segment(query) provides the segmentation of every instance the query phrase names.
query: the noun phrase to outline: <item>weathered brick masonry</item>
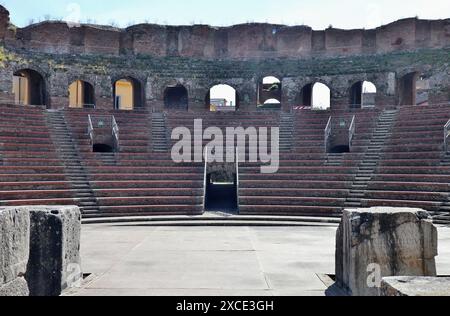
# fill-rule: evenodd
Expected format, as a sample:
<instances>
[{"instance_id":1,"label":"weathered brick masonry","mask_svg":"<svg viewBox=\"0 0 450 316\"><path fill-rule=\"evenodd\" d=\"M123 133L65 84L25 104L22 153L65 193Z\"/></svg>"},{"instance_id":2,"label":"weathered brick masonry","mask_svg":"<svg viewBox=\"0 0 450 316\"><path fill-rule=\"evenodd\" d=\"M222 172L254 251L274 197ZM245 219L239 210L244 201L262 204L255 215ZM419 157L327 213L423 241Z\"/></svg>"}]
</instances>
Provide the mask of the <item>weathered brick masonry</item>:
<instances>
[{"instance_id":1,"label":"weathered brick masonry","mask_svg":"<svg viewBox=\"0 0 450 316\"><path fill-rule=\"evenodd\" d=\"M402 89L400 81L404 75L414 72L429 80L429 103L448 102L450 95L450 19L431 21L415 19L405 19L371 30L342 30L330 28L322 31L315 31L306 26L288 26L264 24L248 24L219 28L204 25L184 26L167 26L143 24L121 29L106 26L86 25L73 26L63 22L45 22L22 28L15 27L9 20L9 12L1 6L0 11L0 99L12 100L12 76L15 71L26 68L36 70L45 78L48 97L46 103L49 108L68 107L68 85L75 80L80 79L90 83L95 87L96 106L101 109L111 109L113 102L113 81L123 77L132 77L141 83L145 100L144 106L159 110L163 108L165 87L181 84L187 88L189 97L189 109L203 111L205 107L205 98L210 87L219 83L229 84L235 88L239 96L241 109L247 111L256 109L257 87L263 76L274 75L281 79L283 88L282 103L285 110L297 104L298 94L302 87L311 82L322 82L328 85L332 92L332 105L333 109L344 108L350 103L350 88L356 81L367 80L373 82L377 88L376 105L381 108L400 103Z\"/></svg>"}]
</instances>

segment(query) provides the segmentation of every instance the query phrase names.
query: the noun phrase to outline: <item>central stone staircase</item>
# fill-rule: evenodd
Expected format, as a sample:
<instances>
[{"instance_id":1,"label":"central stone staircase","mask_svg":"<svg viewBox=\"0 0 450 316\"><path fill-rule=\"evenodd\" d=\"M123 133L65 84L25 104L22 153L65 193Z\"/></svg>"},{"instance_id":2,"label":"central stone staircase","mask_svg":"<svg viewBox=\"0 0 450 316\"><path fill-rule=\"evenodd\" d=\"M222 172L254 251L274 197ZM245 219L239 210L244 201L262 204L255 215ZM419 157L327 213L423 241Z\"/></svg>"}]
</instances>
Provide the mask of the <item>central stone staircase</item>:
<instances>
[{"instance_id":1,"label":"central stone staircase","mask_svg":"<svg viewBox=\"0 0 450 316\"><path fill-rule=\"evenodd\" d=\"M447 153L444 157L444 158L441 163L441 166L447 167L450 166L450 153Z\"/></svg>"},{"instance_id":2,"label":"central stone staircase","mask_svg":"<svg viewBox=\"0 0 450 316\"><path fill-rule=\"evenodd\" d=\"M280 151L284 152L288 152L292 150L293 144L294 122L294 115L290 113L281 112L280 117L280 136L279 141Z\"/></svg>"},{"instance_id":3,"label":"central stone staircase","mask_svg":"<svg viewBox=\"0 0 450 316\"><path fill-rule=\"evenodd\" d=\"M327 154L327 159L325 165L328 166L341 166L343 162L344 156L344 154L342 153L331 153Z\"/></svg>"},{"instance_id":4,"label":"central stone staircase","mask_svg":"<svg viewBox=\"0 0 450 316\"><path fill-rule=\"evenodd\" d=\"M361 201L365 195L365 191L367 188L369 183L372 178L380 160L382 149L388 138L390 137L393 126L395 122L398 111L394 110L385 110L380 116L377 126L374 132L366 153L363 158L361 163L358 168L356 176L345 204L345 208L357 208L362 206Z\"/></svg>"},{"instance_id":5,"label":"central stone staircase","mask_svg":"<svg viewBox=\"0 0 450 316\"><path fill-rule=\"evenodd\" d=\"M164 113L160 113L154 112L152 115L152 137L153 151L159 153L168 151L168 144L167 137L168 139L166 121Z\"/></svg>"},{"instance_id":6,"label":"central stone staircase","mask_svg":"<svg viewBox=\"0 0 450 316\"><path fill-rule=\"evenodd\" d=\"M52 140L58 150L58 153L61 159L64 163L65 172L70 182L74 192L74 199L80 208L83 214L100 212L95 195L91 187L86 169L83 165L78 149L73 136L69 130L66 123L65 118L62 112L49 110L46 113L47 124L49 128Z\"/></svg>"}]
</instances>

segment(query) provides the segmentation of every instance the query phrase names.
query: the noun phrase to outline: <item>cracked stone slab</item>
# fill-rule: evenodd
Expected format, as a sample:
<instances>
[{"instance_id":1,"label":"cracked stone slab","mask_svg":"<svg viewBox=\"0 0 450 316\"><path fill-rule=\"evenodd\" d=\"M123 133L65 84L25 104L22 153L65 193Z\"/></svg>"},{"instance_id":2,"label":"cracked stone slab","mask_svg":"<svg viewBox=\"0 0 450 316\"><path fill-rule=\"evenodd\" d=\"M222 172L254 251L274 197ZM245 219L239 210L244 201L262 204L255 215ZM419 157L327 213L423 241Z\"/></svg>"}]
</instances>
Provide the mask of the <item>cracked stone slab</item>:
<instances>
[{"instance_id":1,"label":"cracked stone slab","mask_svg":"<svg viewBox=\"0 0 450 316\"><path fill-rule=\"evenodd\" d=\"M383 279L380 291L380 296L434 296L432 297L441 296L450 296L450 278L448 277L435 278L431 277L388 277Z\"/></svg>"},{"instance_id":2,"label":"cracked stone slab","mask_svg":"<svg viewBox=\"0 0 450 316\"><path fill-rule=\"evenodd\" d=\"M420 209L402 208L377 207L366 209L355 209L345 210L336 237L336 266L337 284L352 295L359 296L377 296L382 277L397 276L436 276L436 267L435 258L438 253L438 241L437 228L433 225L431 217L428 212Z\"/></svg>"}]
</instances>

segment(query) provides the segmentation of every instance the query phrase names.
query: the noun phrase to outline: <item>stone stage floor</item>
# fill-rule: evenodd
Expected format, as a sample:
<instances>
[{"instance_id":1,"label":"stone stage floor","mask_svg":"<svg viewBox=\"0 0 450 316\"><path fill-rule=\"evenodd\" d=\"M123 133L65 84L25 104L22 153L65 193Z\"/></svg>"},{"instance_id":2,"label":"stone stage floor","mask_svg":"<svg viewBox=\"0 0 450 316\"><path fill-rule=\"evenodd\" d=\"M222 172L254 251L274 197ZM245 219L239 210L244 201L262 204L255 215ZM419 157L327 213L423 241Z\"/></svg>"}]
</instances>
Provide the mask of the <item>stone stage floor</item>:
<instances>
[{"instance_id":1,"label":"stone stage floor","mask_svg":"<svg viewBox=\"0 0 450 316\"><path fill-rule=\"evenodd\" d=\"M180 296L269 296L273 295L290 296L324 296L326 287L316 274L334 274L334 248L336 227L151 227L119 224L115 225L104 224L102 225L84 225L82 236L82 263L84 272L93 274L80 289L69 295L98 296L120 295L133 296L152 295L161 296L171 295ZM450 275L450 228L439 227L439 251L440 255L437 259L439 275Z\"/></svg>"}]
</instances>

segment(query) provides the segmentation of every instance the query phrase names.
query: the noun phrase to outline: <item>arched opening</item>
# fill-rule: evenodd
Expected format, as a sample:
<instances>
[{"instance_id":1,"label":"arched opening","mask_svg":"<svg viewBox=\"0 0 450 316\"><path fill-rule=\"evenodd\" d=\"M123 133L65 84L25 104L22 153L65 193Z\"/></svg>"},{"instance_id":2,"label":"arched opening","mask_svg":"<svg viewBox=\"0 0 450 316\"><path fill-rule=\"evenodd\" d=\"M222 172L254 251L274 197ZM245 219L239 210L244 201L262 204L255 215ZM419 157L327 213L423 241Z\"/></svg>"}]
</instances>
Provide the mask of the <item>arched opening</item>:
<instances>
[{"instance_id":1,"label":"arched opening","mask_svg":"<svg viewBox=\"0 0 450 316\"><path fill-rule=\"evenodd\" d=\"M219 84L212 87L209 91L206 97L206 106L209 111L214 112L232 112L239 108L239 97L235 89L228 85L223 84Z\"/></svg>"},{"instance_id":2,"label":"arched opening","mask_svg":"<svg viewBox=\"0 0 450 316\"><path fill-rule=\"evenodd\" d=\"M16 104L25 105L46 105L47 98L46 91L45 82L43 76L36 71L29 69L26 69L17 71L13 75L13 92Z\"/></svg>"},{"instance_id":3,"label":"arched opening","mask_svg":"<svg viewBox=\"0 0 450 316\"><path fill-rule=\"evenodd\" d=\"M329 110L331 107L331 91L329 87L322 83L314 83L312 91L312 95L311 106L313 110Z\"/></svg>"},{"instance_id":4,"label":"arched opening","mask_svg":"<svg viewBox=\"0 0 450 316\"><path fill-rule=\"evenodd\" d=\"M94 144L93 147L93 152L98 153L110 153L114 152L114 150L112 146L105 144Z\"/></svg>"},{"instance_id":5,"label":"arched opening","mask_svg":"<svg viewBox=\"0 0 450 316\"><path fill-rule=\"evenodd\" d=\"M416 79L416 98L415 105L420 106L424 106L429 105L429 96L430 82L428 78L426 76L422 75L418 75Z\"/></svg>"},{"instance_id":6,"label":"arched opening","mask_svg":"<svg viewBox=\"0 0 450 316\"><path fill-rule=\"evenodd\" d=\"M277 78L273 76L269 76L262 79L262 82L259 83L258 92L258 108L281 108L282 90L281 81Z\"/></svg>"},{"instance_id":7,"label":"arched opening","mask_svg":"<svg viewBox=\"0 0 450 316\"><path fill-rule=\"evenodd\" d=\"M306 85L301 89L301 90L297 98L297 104L304 107L311 107L312 103L312 96L313 84L311 83Z\"/></svg>"},{"instance_id":8,"label":"arched opening","mask_svg":"<svg viewBox=\"0 0 450 316\"><path fill-rule=\"evenodd\" d=\"M305 107L309 107L314 110L329 110L331 107L331 91L329 87L322 83L316 82L317 83L306 84L302 89L298 97L297 101L301 106Z\"/></svg>"},{"instance_id":9,"label":"arched opening","mask_svg":"<svg viewBox=\"0 0 450 316\"><path fill-rule=\"evenodd\" d=\"M143 99L143 89L141 83L137 80L128 76L127 78L123 78L116 81L113 88L114 92L114 108L117 110L133 110L137 108L143 107L144 102Z\"/></svg>"},{"instance_id":10,"label":"arched opening","mask_svg":"<svg viewBox=\"0 0 450 316\"><path fill-rule=\"evenodd\" d=\"M405 75L400 79L399 84L399 104L406 106L413 106L418 105L420 106L429 104L429 94L430 84L429 80L426 76L421 74L417 72L413 72Z\"/></svg>"},{"instance_id":11,"label":"arched opening","mask_svg":"<svg viewBox=\"0 0 450 316\"><path fill-rule=\"evenodd\" d=\"M165 106L167 109L188 111L188 92L187 90L184 86L180 85L176 85L178 86L170 87L166 88L165 92L164 93L164 102Z\"/></svg>"},{"instance_id":12,"label":"arched opening","mask_svg":"<svg viewBox=\"0 0 450 316\"><path fill-rule=\"evenodd\" d=\"M77 80L69 86L69 107L74 108L95 108L95 95L93 86L89 83L81 80Z\"/></svg>"},{"instance_id":13,"label":"arched opening","mask_svg":"<svg viewBox=\"0 0 450 316\"><path fill-rule=\"evenodd\" d=\"M350 95L351 95L350 106L351 108L355 108L359 109L362 108L375 107L375 99L377 91L376 86L372 82L366 81L361 81L354 84L351 88Z\"/></svg>"}]
</instances>

